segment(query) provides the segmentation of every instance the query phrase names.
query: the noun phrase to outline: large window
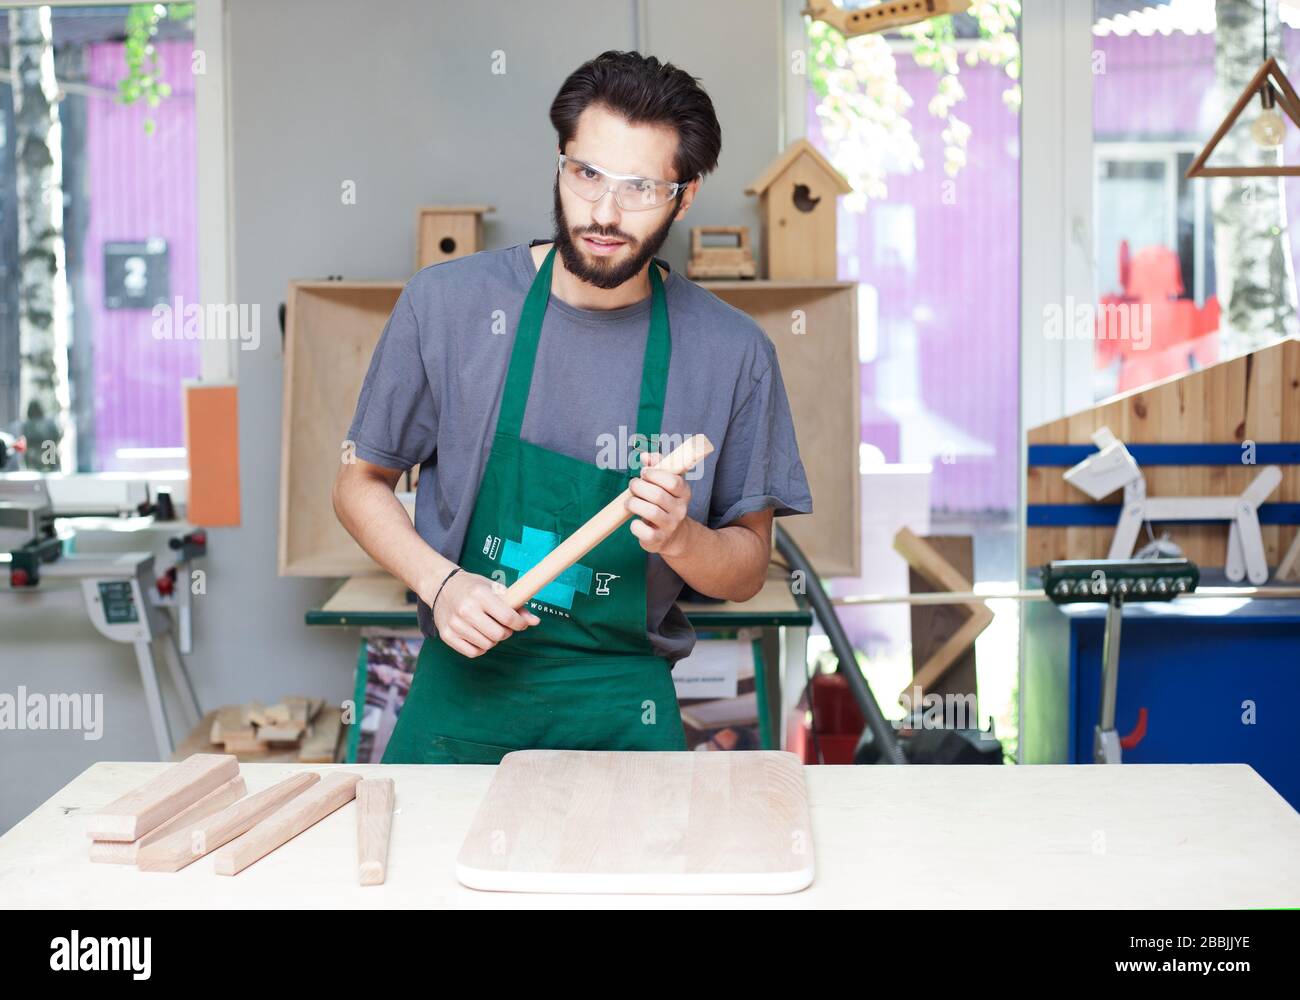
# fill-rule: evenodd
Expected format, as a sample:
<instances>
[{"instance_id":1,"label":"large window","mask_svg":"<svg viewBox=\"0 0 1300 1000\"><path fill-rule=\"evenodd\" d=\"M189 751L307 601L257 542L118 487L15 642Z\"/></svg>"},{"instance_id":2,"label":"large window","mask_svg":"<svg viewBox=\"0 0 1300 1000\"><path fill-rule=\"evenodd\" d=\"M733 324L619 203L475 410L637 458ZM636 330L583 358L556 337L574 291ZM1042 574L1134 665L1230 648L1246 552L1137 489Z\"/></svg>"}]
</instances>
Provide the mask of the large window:
<instances>
[{"instance_id":1,"label":"large window","mask_svg":"<svg viewBox=\"0 0 1300 1000\"><path fill-rule=\"evenodd\" d=\"M0 369L0 430L27 442L27 451L8 464L52 472L150 471L184 468L181 381L199 375L201 344L185 334L184 306L198 299L195 74L205 69L193 43L193 4L20 8L0 12Z\"/></svg>"},{"instance_id":2,"label":"large window","mask_svg":"<svg viewBox=\"0 0 1300 1000\"><path fill-rule=\"evenodd\" d=\"M1298 250L1294 220L1300 193L1282 177L1186 178L1185 174L1263 60L1264 48L1286 68L1300 56L1300 14L1273 0L1168 0L1158 5L1125 0L1095 0L1093 32L1096 284L1100 307L1096 315L1094 399L1124 392L1248 351L1297 332L1294 260ZM1261 144L1258 120L1265 108L1255 98L1223 137L1208 163L1212 166L1256 166L1300 157L1300 137L1289 123L1280 150Z\"/></svg>"}]
</instances>

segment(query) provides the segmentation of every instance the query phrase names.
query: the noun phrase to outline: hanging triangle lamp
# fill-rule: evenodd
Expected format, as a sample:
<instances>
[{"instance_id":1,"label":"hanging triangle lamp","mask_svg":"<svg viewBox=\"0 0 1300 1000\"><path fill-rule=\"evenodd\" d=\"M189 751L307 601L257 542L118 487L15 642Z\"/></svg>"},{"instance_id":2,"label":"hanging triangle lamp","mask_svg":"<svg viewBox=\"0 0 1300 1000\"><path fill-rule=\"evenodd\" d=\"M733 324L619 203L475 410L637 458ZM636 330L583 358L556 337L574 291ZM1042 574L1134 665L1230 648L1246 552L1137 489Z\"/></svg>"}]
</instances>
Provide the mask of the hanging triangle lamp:
<instances>
[{"instance_id":1,"label":"hanging triangle lamp","mask_svg":"<svg viewBox=\"0 0 1300 1000\"><path fill-rule=\"evenodd\" d=\"M1281 145L1284 132L1284 123L1278 109L1300 129L1300 98L1274 58L1269 56L1245 88L1217 130L1187 170L1185 177L1300 176L1300 165L1288 166L1284 164L1253 166L1207 166L1207 162L1217 146L1256 95L1260 98L1264 110L1251 126L1252 135L1263 148L1273 148Z\"/></svg>"}]
</instances>

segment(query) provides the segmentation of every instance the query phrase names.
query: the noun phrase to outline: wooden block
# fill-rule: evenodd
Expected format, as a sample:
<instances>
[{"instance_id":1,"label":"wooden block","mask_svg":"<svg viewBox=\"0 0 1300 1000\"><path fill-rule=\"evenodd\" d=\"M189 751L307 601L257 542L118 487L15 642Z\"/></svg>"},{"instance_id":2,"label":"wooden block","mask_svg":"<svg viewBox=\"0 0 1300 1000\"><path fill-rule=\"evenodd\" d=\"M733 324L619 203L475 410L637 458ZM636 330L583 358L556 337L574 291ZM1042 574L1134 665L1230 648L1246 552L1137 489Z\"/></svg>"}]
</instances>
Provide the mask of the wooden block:
<instances>
[{"instance_id":1,"label":"wooden block","mask_svg":"<svg viewBox=\"0 0 1300 1000\"><path fill-rule=\"evenodd\" d=\"M139 849L172 833L189 827L240 799L246 794L246 786L243 777L237 777L225 783L148 834L138 840L127 843L111 841L92 841L90 848L90 861L100 863L136 864Z\"/></svg>"},{"instance_id":2,"label":"wooden block","mask_svg":"<svg viewBox=\"0 0 1300 1000\"><path fill-rule=\"evenodd\" d=\"M337 708L332 707L323 712L313 725L310 734L304 738L298 757L299 763L336 763L337 748L341 732L341 711Z\"/></svg>"},{"instance_id":3,"label":"wooden block","mask_svg":"<svg viewBox=\"0 0 1300 1000\"><path fill-rule=\"evenodd\" d=\"M245 726L249 725L258 726L265 725L268 721L265 715L265 709L263 705L260 701L253 701L244 706L243 715L243 721Z\"/></svg>"},{"instance_id":4,"label":"wooden block","mask_svg":"<svg viewBox=\"0 0 1300 1000\"><path fill-rule=\"evenodd\" d=\"M139 839L238 774L238 762L234 756L222 754L195 754L111 803L88 818L87 831L91 839L129 842Z\"/></svg>"},{"instance_id":5,"label":"wooden block","mask_svg":"<svg viewBox=\"0 0 1300 1000\"><path fill-rule=\"evenodd\" d=\"M219 744L224 743L224 734L230 731L239 729L242 725L242 708L238 706L227 706L218 710L210 729L209 738L211 743Z\"/></svg>"},{"instance_id":6,"label":"wooden block","mask_svg":"<svg viewBox=\"0 0 1300 1000\"><path fill-rule=\"evenodd\" d=\"M344 772L330 775L318 785L277 810L217 852L214 858L214 873L222 875L235 875L284 844L355 797L356 785L362 780L359 774Z\"/></svg>"},{"instance_id":7,"label":"wooden block","mask_svg":"<svg viewBox=\"0 0 1300 1000\"><path fill-rule=\"evenodd\" d=\"M298 742L302 737L306 728L306 723L301 721L288 721L290 722L274 723L259 727L257 731L258 740L266 742Z\"/></svg>"},{"instance_id":8,"label":"wooden block","mask_svg":"<svg viewBox=\"0 0 1300 1000\"><path fill-rule=\"evenodd\" d=\"M265 714L269 724L276 724L289 722L292 718L291 710L288 704L282 702L271 706L266 709Z\"/></svg>"},{"instance_id":9,"label":"wooden block","mask_svg":"<svg viewBox=\"0 0 1300 1000\"><path fill-rule=\"evenodd\" d=\"M386 876L386 865L395 799L395 784L392 778L364 779L356 785L358 825L358 857L359 879L362 886L383 884Z\"/></svg>"},{"instance_id":10,"label":"wooden block","mask_svg":"<svg viewBox=\"0 0 1300 1000\"><path fill-rule=\"evenodd\" d=\"M187 519L194 524L206 527L235 526L241 524L238 435L231 430L239 426L237 388L234 384L200 383L187 381L184 385L184 434L189 474Z\"/></svg>"},{"instance_id":11,"label":"wooden block","mask_svg":"<svg viewBox=\"0 0 1300 1000\"><path fill-rule=\"evenodd\" d=\"M269 744L257 736L255 731L251 726L244 729L225 734L224 745L227 752L233 754L245 753L250 754L267 752Z\"/></svg>"},{"instance_id":12,"label":"wooden block","mask_svg":"<svg viewBox=\"0 0 1300 1000\"><path fill-rule=\"evenodd\" d=\"M319 781L319 775L311 772L302 772L244 799L239 800L212 816L140 849L136 863L140 871L175 872L235 839Z\"/></svg>"}]
</instances>

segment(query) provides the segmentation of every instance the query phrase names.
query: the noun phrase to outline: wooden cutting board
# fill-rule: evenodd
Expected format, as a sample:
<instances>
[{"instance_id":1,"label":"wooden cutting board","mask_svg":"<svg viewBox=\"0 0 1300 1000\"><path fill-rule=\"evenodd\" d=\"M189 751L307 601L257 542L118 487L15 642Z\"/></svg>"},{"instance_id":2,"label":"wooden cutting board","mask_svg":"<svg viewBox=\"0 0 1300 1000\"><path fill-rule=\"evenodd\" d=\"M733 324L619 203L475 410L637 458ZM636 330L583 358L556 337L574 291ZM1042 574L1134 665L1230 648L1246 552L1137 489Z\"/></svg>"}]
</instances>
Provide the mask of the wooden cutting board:
<instances>
[{"instance_id":1,"label":"wooden cutting board","mask_svg":"<svg viewBox=\"0 0 1300 1000\"><path fill-rule=\"evenodd\" d=\"M526 749L504 756L462 845L457 861L457 879L470 888L507 891L598 893L789 893L808 887L814 876L813 844L803 766L793 753L774 751L728 752L600 752Z\"/></svg>"}]
</instances>

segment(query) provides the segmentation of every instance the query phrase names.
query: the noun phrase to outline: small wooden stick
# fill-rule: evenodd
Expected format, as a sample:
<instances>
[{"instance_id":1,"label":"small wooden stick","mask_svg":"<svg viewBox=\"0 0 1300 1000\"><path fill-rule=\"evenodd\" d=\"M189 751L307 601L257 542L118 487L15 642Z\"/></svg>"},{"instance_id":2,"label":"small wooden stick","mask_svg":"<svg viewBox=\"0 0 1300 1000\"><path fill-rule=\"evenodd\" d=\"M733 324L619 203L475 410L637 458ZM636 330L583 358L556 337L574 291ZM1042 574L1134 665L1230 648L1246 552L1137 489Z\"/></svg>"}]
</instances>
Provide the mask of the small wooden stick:
<instances>
[{"instance_id":1,"label":"small wooden stick","mask_svg":"<svg viewBox=\"0 0 1300 1000\"><path fill-rule=\"evenodd\" d=\"M243 777L236 777L222 785L145 836L135 841L127 843L111 841L92 841L90 848L90 861L98 863L136 864L139 849L180 830L184 830L238 800L246 794L246 786Z\"/></svg>"},{"instance_id":2,"label":"small wooden stick","mask_svg":"<svg viewBox=\"0 0 1300 1000\"><path fill-rule=\"evenodd\" d=\"M341 772L327 777L317 786L271 814L241 836L230 842L214 855L214 872L220 875L235 875L295 837L354 798L356 786L362 777L356 773Z\"/></svg>"},{"instance_id":3,"label":"small wooden stick","mask_svg":"<svg viewBox=\"0 0 1300 1000\"><path fill-rule=\"evenodd\" d=\"M220 812L187 828L141 848L137 856L137 867L142 871L175 872L246 832L263 819L319 781L319 774L302 772L244 799L237 801Z\"/></svg>"},{"instance_id":4,"label":"small wooden stick","mask_svg":"<svg viewBox=\"0 0 1300 1000\"><path fill-rule=\"evenodd\" d=\"M632 495L629 489L622 492L529 570L519 577L505 592L504 599L510 607L517 610L571 566L633 516L625 507ZM705 435L695 434L652 467L680 475L684 474L713 452L714 448Z\"/></svg>"},{"instance_id":5,"label":"small wooden stick","mask_svg":"<svg viewBox=\"0 0 1300 1000\"><path fill-rule=\"evenodd\" d=\"M138 840L214 790L239 774L238 763L236 756L221 754L194 754L114 801L88 819L87 832L91 840L128 842Z\"/></svg>"},{"instance_id":6,"label":"small wooden stick","mask_svg":"<svg viewBox=\"0 0 1300 1000\"><path fill-rule=\"evenodd\" d=\"M362 886L383 884L386 876L386 866L395 796L394 780L390 778L364 779L355 786L358 806L358 853L359 879Z\"/></svg>"}]
</instances>

